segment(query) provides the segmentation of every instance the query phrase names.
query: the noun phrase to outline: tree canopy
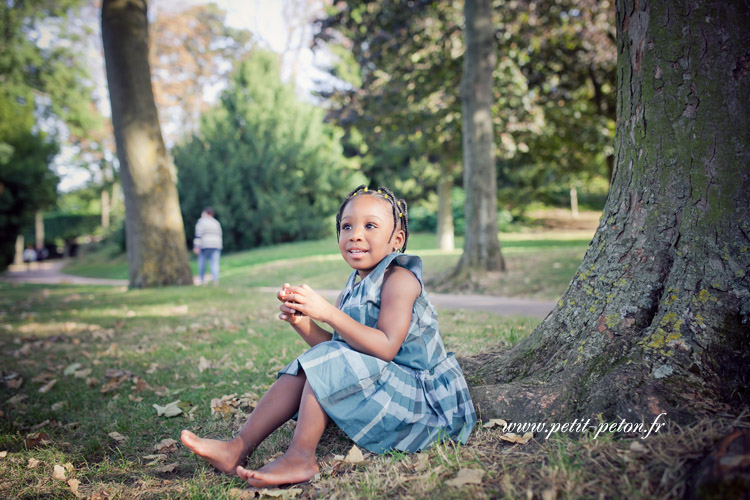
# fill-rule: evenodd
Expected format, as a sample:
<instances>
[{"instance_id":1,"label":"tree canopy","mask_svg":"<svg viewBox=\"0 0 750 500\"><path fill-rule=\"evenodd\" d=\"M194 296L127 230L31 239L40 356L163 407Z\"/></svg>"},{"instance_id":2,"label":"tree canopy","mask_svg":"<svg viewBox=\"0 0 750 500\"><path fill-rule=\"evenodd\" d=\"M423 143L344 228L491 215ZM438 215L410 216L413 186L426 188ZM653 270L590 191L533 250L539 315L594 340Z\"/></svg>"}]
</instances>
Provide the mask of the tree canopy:
<instances>
[{"instance_id":1,"label":"tree canopy","mask_svg":"<svg viewBox=\"0 0 750 500\"><path fill-rule=\"evenodd\" d=\"M259 50L246 60L239 63L217 105L203 115L199 132L188 141L175 147L173 152L178 172L178 189L188 239L192 239L195 222L205 206L212 206L223 227L224 247L228 250L244 249L280 242L320 237L331 232L332 222L329 218L338 207L342 193L352 186L351 173L343 156L340 141L342 133L336 127L324 123L322 110L298 99L291 84L284 84L280 81L277 55Z\"/></svg>"}]
</instances>

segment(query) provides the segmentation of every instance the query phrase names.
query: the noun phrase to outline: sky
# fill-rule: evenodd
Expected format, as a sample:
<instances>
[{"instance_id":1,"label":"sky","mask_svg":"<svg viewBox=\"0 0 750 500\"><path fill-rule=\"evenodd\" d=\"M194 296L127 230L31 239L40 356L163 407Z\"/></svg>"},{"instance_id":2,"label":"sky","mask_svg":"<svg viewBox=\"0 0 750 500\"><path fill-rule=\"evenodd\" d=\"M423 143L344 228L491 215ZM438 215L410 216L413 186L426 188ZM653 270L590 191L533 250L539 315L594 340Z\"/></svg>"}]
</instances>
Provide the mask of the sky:
<instances>
[{"instance_id":1,"label":"sky","mask_svg":"<svg viewBox=\"0 0 750 500\"><path fill-rule=\"evenodd\" d=\"M230 27L247 29L260 39L260 44L278 53L287 51L282 66L282 79L287 82L295 68L295 84L300 98L312 100L311 94L315 80L326 79L326 74L317 67L327 62L325 54L313 54L309 47L312 30L310 26L297 30L296 36L290 43L299 50L288 51L287 35L288 31L283 10L286 3L291 1L295 4L310 4L314 8L320 8L320 3L299 0L149 0L149 16L158 15L159 11L186 7L190 5L214 3L227 12L226 21ZM82 168L73 166L73 150L63 151L55 161L55 169L61 177L59 191L66 192L86 184L90 177L89 172ZM108 116L110 113L101 47L88 47L87 58L93 62L91 70L98 87L93 97L98 101L102 112ZM40 43L49 44L55 40L54 33L41 32ZM98 9L89 13L94 16L98 15Z\"/></svg>"}]
</instances>

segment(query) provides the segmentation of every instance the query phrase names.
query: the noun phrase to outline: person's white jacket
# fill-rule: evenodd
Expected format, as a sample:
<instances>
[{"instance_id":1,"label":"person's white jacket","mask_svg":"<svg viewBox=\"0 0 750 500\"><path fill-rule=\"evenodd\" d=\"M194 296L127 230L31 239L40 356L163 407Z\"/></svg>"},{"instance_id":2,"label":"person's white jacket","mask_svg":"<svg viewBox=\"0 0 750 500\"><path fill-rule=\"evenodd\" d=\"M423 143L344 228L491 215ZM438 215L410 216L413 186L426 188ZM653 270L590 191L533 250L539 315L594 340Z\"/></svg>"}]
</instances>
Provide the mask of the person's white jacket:
<instances>
[{"instance_id":1,"label":"person's white jacket","mask_svg":"<svg viewBox=\"0 0 750 500\"><path fill-rule=\"evenodd\" d=\"M195 231L195 237L193 242L194 248L207 249L222 249L222 231L220 223L213 217L204 213L196 224Z\"/></svg>"}]
</instances>

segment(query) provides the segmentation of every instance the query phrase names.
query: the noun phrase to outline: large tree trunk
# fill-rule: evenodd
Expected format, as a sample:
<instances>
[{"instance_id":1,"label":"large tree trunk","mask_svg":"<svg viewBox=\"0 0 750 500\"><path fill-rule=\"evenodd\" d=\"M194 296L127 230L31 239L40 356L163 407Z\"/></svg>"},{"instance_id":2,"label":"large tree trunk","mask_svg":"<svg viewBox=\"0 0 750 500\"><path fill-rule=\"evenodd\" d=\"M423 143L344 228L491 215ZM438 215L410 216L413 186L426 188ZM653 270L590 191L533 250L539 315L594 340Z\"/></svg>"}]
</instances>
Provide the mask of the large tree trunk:
<instances>
[{"instance_id":1,"label":"large tree trunk","mask_svg":"<svg viewBox=\"0 0 750 500\"><path fill-rule=\"evenodd\" d=\"M175 170L164 144L155 107L147 55L148 34L147 5L146 0L104 0L102 7L102 33L110 100L126 210L126 239L131 287L135 288L165 285L183 285L192 284L182 220L177 196Z\"/></svg>"},{"instance_id":2,"label":"large tree trunk","mask_svg":"<svg viewBox=\"0 0 750 500\"><path fill-rule=\"evenodd\" d=\"M531 336L509 352L497 355L479 372L487 385L472 388L475 403L484 418L496 416L518 420L578 418L600 414L606 419L651 420L662 411L670 418L685 421L717 400L735 409L748 406L750 351L750 81L750 6L742 1L621 0L617 2L618 57L616 159L612 187L601 222L579 270L556 307Z\"/></svg>"},{"instance_id":3,"label":"large tree trunk","mask_svg":"<svg viewBox=\"0 0 750 500\"><path fill-rule=\"evenodd\" d=\"M494 145L495 140L492 120L493 88L493 72L496 65L495 32L491 19L491 0L467 0L464 7L466 46L461 87L463 131L464 186L466 190L465 217L466 221L464 250L455 273L478 271L502 271L505 267L498 240L496 179Z\"/></svg>"}]
</instances>

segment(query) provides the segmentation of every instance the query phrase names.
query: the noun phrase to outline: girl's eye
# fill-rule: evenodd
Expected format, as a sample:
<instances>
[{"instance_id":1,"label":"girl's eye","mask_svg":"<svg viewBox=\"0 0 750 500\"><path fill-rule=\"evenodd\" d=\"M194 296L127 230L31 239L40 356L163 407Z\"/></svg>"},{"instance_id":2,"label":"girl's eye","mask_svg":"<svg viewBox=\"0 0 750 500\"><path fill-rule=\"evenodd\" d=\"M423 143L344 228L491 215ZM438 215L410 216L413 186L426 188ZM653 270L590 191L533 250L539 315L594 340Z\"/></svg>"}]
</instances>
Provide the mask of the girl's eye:
<instances>
[{"instance_id":1,"label":"girl's eye","mask_svg":"<svg viewBox=\"0 0 750 500\"><path fill-rule=\"evenodd\" d=\"M375 228L377 227L376 224L372 223L368 223L367 225L366 223L366 228Z\"/></svg>"},{"instance_id":2,"label":"girl's eye","mask_svg":"<svg viewBox=\"0 0 750 500\"><path fill-rule=\"evenodd\" d=\"M351 229L351 225L349 224L343 224L341 227L342 230L347 230Z\"/></svg>"}]
</instances>

